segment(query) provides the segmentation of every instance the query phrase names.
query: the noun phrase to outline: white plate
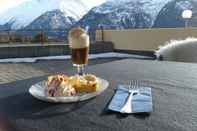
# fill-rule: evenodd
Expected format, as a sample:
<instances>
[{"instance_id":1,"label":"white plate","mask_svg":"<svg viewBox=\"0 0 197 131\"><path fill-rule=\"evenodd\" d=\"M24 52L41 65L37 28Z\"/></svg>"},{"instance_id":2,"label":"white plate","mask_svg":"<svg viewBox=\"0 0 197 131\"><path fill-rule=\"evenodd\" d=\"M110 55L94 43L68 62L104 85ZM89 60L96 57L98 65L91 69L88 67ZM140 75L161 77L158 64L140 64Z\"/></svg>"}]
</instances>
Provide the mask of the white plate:
<instances>
[{"instance_id":1,"label":"white plate","mask_svg":"<svg viewBox=\"0 0 197 131\"><path fill-rule=\"evenodd\" d=\"M44 90L44 85L45 81L42 81L35 84L30 87L29 92L31 95L40 100L48 102L57 103L66 103L82 101L87 100L91 98L95 97L103 92L108 88L109 84L109 82L103 79L99 78L97 78L98 80L98 88L96 92L92 93L77 94L76 96L66 97L49 97L45 95Z\"/></svg>"}]
</instances>

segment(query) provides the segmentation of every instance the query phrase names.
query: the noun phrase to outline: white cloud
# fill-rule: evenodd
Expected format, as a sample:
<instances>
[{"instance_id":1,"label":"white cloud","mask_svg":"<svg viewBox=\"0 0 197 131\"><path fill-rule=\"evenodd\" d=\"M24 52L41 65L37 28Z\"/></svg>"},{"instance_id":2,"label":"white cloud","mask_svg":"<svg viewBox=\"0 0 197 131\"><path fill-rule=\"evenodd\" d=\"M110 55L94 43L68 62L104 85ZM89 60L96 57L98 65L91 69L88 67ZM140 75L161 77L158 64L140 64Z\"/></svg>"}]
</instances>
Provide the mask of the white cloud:
<instances>
[{"instance_id":1,"label":"white cloud","mask_svg":"<svg viewBox=\"0 0 197 131\"><path fill-rule=\"evenodd\" d=\"M87 3L85 4L91 7L93 6L97 6L107 1L108 0L81 0L85 3Z\"/></svg>"},{"instance_id":2,"label":"white cloud","mask_svg":"<svg viewBox=\"0 0 197 131\"><path fill-rule=\"evenodd\" d=\"M9 9L10 8L12 8L26 1L31 1L29 0L0 0L0 14ZM105 2L106 1L108 0L82 0L85 4L86 2L86 5L90 7L95 6L97 6Z\"/></svg>"},{"instance_id":3,"label":"white cloud","mask_svg":"<svg viewBox=\"0 0 197 131\"><path fill-rule=\"evenodd\" d=\"M4 12L5 11L10 8L12 8L18 5L19 4L23 3L24 2L29 0L0 0L0 13Z\"/></svg>"}]
</instances>

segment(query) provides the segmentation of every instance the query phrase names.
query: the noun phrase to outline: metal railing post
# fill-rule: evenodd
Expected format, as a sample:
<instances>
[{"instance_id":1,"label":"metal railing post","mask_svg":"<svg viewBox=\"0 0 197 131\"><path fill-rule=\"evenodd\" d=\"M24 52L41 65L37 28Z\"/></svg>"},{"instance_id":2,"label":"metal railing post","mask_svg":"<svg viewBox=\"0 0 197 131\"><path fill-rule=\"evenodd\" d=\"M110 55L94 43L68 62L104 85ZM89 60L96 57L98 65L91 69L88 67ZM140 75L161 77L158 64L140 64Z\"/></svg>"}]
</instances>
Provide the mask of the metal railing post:
<instances>
[{"instance_id":1,"label":"metal railing post","mask_svg":"<svg viewBox=\"0 0 197 131\"><path fill-rule=\"evenodd\" d=\"M10 45L10 31L8 30L7 29L8 33L8 42Z\"/></svg>"}]
</instances>

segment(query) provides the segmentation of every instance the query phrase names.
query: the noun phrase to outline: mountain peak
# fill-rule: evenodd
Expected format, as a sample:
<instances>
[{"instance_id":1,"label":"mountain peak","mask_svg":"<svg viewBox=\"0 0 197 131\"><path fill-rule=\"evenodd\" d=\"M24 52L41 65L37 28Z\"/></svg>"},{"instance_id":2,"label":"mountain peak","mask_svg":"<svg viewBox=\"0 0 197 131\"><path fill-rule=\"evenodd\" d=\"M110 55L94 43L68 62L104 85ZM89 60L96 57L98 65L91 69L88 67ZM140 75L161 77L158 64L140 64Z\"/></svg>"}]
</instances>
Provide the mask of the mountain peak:
<instances>
[{"instance_id":1,"label":"mountain peak","mask_svg":"<svg viewBox=\"0 0 197 131\"><path fill-rule=\"evenodd\" d=\"M71 25L73 25L76 21L71 17L65 17L64 13L57 9L56 10L50 11L47 12L38 17L37 19L32 22L26 27L24 28L27 29L34 29L55 30L65 30L71 27Z\"/></svg>"},{"instance_id":2,"label":"mountain peak","mask_svg":"<svg viewBox=\"0 0 197 131\"><path fill-rule=\"evenodd\" d=\"M10 22L11 20L13 21L14 20L15 21L12 26L12 29L19 29L28 25L34 20L46 12L54 10L61 10L64 14L67 17L71 17L76 20L78 20L84 16L92 7L97 6L99 2L98 3L94 1L92 4L85 2L85 0L30 0L21 4L16 7L12 8L0 15L1 19L0 20L0 25L3 25ZM86 0L89 1L90 3L90 0Z\"/></svg>"}]
</instances>

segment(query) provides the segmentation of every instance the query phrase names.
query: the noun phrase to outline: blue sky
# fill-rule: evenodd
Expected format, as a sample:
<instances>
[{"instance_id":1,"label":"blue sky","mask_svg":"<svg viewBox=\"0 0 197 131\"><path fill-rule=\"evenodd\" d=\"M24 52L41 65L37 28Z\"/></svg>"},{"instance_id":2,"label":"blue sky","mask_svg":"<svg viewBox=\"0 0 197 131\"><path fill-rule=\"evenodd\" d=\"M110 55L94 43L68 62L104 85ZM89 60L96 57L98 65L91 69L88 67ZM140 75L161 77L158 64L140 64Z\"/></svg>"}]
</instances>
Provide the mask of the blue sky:
<instances>
[{"instance_id":1,"label":"blue sky","mask_svg":"<svg viewBox=\"0 0 197 131\"><path fill-rule=\"evenodd\" d=\"M12 8L26 1L31 1L29 0L0 0L0 4L1 2L0 7L0 13L2 13L7 10L7 9ZM98 3L98 1L102 2L101 3L107 0L82 0L82 1L86 2L91 5L91 4Z\"/></svg>"}]
</instances>

